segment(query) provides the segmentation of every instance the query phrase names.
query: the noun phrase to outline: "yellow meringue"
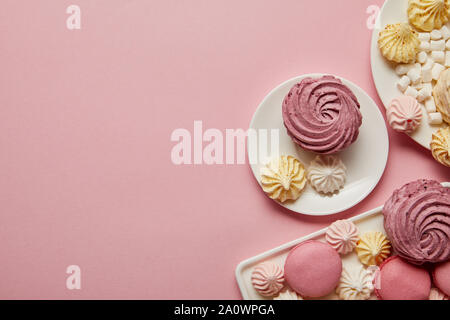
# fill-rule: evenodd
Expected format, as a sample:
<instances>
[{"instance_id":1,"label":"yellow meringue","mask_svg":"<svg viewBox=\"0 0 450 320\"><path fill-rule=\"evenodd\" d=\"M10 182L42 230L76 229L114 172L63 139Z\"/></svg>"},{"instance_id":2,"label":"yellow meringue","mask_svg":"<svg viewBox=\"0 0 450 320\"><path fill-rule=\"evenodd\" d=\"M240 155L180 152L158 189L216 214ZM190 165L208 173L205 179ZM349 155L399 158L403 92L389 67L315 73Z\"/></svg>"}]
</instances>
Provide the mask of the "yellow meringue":
<instances>
[{"instance_id":1,"label":"yellow meringue","mask_svg":"<svg viewBox=\"0 0 450 320\"><path fill-rule=\"evenodd\" d=\"M369 266L373 266L378 265L390 255L391 247L390 243L386 236L382 233L377 231L367 232L361 236L355 249L359 259L364 265Z\"/></svg>"},{"instance_id":2,"label":"yellow meringue","mask_svg":"<svg viewBox=\"0 0 450 320\"><path fill-rule=\"evenodd\" d=\"M282 156L278 159L275 159L266 166L261 169L261 182L263 190L267 193L270 198L284 202L288 200L294 200L298 199L306 184L306 175L304 166L299 160L291 156Z\"/></svg>"},{"instance_id":3,"label":"yellow meringue","mask_svg":"<svg viewBox=\"0 0 450 320\"><path fill-rule=\"evenodd\" d=\"M430 32L434 29L440 29L448 20L448 16L450 11L449 0L409 0L408 8L407 12L408 14L409 22L416 28L422 31Z\"/></svg>"},{"instance_id":4,"label":"yellow meringue","mask_svg":"<svg viewBox=\"0 0 450 320\"><path fill-rule=\"evenodd\" d=\"M386 25L385 29L381 31L379 35L378 44L382 54L389 60L399 63L409 63L414 62L419 51L420 41L418 37L418 33L411 28L408 23L400 23L396 24L390 24Z\"/></svg>"},{"instance_id":5,"label":"yellow meringue","mask_svg":"<svg viewBox=\"0 0 450 320\"><path fill-rule=\"evenodd\" d=\"M443 120L449 124L450 124L450 69L446 69L445 71L442 71L436 84L433 89L433 94L437 110L441 113Z\"/></svg>"},{"instance_id":6,"label":"yellow meringue","mask_svg":"<svg viewBox=\"0 0 450 320\"><path fill-rule=\"evenodd\" d=\"M445 127L447 128L442 128L432 135L432 140L430 144L431 149L433 157L440 163L450 168L450 127Z\"/></svg>"}]
</instances>

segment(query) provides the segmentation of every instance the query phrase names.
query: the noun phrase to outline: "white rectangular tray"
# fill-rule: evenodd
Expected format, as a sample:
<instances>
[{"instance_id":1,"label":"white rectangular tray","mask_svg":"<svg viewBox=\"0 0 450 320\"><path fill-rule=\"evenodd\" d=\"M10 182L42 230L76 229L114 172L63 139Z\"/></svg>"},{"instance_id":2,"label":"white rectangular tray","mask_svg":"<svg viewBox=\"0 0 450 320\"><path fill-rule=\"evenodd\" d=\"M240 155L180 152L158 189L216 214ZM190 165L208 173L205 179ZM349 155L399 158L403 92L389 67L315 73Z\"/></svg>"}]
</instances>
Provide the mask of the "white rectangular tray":
<instances>
[{"instance_id":1,"label":"white rectangular tray","mask_svg":"<svg viewBox=\"0 0 450 320\"><path fill-rule=\"evenodd\" d=\"M273 261L283 266L288 253L294 247L300 243L312 239L326 242L325 235L327 228L325 228L306 236L288 243L241 262L236 269L236 277L242 296L244 300L271 300L271 298L266 298L258 294L254 289L251 283L251 275L254 267L258 264L264 261ZM379 231L385 233L383 225L383 220L382 210L383 206L379 207L349 219L347 219L355 223L361 233L372 231ZM350 269L361 266L355 251L347 255L342 256L343 267ZM339 297L334 293L319 299L326 300L335 300ZM443 186L450 187L450 183L443 183ZM371 299L377 299L373 294Z\"/></svg>"}]
</instances>

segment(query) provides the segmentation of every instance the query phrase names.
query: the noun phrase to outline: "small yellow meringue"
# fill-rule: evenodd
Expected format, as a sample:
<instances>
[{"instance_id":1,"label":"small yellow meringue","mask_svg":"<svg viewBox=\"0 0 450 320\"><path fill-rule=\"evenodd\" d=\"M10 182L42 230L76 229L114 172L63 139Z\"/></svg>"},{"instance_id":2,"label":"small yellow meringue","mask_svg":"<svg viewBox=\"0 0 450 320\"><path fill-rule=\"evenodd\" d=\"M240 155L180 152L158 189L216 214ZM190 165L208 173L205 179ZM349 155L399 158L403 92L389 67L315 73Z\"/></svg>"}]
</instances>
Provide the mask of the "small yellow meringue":
<instances>
[{"instance_id":1,"label":"small yellow meringue","mask_svg":"<svg viewBox=\"0 0 450 320\"><path fill-rule=\"evenodd\" d=\"M379 47L383 56L389 60L399 63L409 63L414 62L419 51L420 41L418 37L418 33L411 28L408 23L400 23L396 24L390 24L386 25L385 29L380 32L378 42Z\"/></svg>"},{"instance_id":2,"label":"small yellow meringue","mask_svg":"<svg viewBox=\"0 0 450 320\"><path fill-rule=\"evenodd\" d=\"M382 233L377 231L367 232L361 236L355 249L359 259L364 265L369 266L373 266L381 264L390 254L391 250L391 246L389 241L386 236Z\"/></svg>"},{"instance_id":3,"label":"small yellow meringue","mask_svg":"<svg viewBox=\"0 0 450 320\"><path fill-rule=\"evenodd\" d=\"M409 0L407 13L408 15L409 21L413 26L419 30L429 32L435 29L439 29L448 21L448 17L450 12L450 5L449 0Z\"/></svg>"},{"instance_id":4,"label":"small yellow meringue","mask_svg":"<svg viewBox=\"0 0 450 320\"><path fill-rule=\"evenodd\" d=\"M270 198L284 202L288 200L295 200L299 198L306 184L306 175L304 166L299 160L291 156L281 156L281 157L272 161L266 166L261 169L261 182L263 190L267 193Z\"/></svg>"},{"instance_id":5,"label":"small yellow meringue","mask_svg":"<svg viewBox=\"0 0 450 320\"><path fill-rule=\"evenodd\" d=\"M445 166L450 167L450 127L445 127L447 128L442 128L432 135L432 140L430 144L431 149L433 157L440 163Z\"/></svg>"}]
</instances>

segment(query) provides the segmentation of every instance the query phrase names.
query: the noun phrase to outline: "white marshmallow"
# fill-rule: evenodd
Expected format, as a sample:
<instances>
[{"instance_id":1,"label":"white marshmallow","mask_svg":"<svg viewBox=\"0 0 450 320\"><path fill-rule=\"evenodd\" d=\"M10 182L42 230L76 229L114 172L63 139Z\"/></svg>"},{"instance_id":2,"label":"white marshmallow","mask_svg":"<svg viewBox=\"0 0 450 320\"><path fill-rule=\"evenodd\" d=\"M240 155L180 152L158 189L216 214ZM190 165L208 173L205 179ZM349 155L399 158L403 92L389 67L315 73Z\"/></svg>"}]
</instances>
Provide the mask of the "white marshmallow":
<instances>
[{"instance_id":1,"label":"white marshmallow","mask_svg":"<svg viewBox=\"0 0 450 320\"><path fill-rule=\"evenodd\" d=\"M401 76L407 74L414 66L414 64L400 64L396 67L395 71L397 75Z\"/></svg>"},{"instance_id":2,"label":"white marshmallow","mask_svg":"<svg viewBox=\"0 0 450 320\"><path fill-rule=\"evenodd\" d=\"M429 93L430 91L430 95L431 95L433 88L431 83L422 83L421 85L421 89L426 89Z\"/></svg>"},{"instance_id":3,"label":"white marshmallow","mask_svg":"<svg viewBox=\"0 0 450 320\"><path fill-rule=\"evenodd\" d=\"M428 58L426 62L423 66L422 69L429 69L431 70L434 64L434 63L433 59L429 58Z\"/></svg>"},{"instance_id":4,"label":"white marshmallow","mask_svg":"<svg viewBox=\"0 0 450 320\"><path fill-rule=\"evenodd\" d=\"M443 123L443 121L441 113L437 112L433 112L435 113L429 113L428 116L428 123L431 125L439 125Z\"/></svg>"},{"instance_id":5,"label":"white marshmallow","mask_svg":"<svg viewBox=\"0 0 450 320\"><path fill-rule=\"evenodd\" d=\"M410 86L409 86L404 93L405 95L410 96L414 98L417 98L418 94L418 91L414 88Z\"/></svg>"},{"instance_id":6,"label":"white marshmallow","mask_svg":"<svg viewBox=\"0 0 450 320\"><path fill-rule=\"evenodd\" d=\"M448 51L446 52L445 61L445 65L446 67L450 67L450 51Z\"/></svg>"},{"instance_id":7,"label":"white marshmallow","mask_svg":"<svg viewBox=\"0 0 450 320\"><path fill-rule=\"evenodd\" d=\"M445 55L444 51L432 51L431 56L432 59L437 63L444 64L445 62Z\"/></svg>"},{"instance_id":8,"label":"white marshmallow","mask_svg":"<svg viewBox=\"0 0 450 320\"><path fill-rule=\"evenodd\" d=\"M431 37L430 33L426 32L424 33L419 33L418 37L420 41L424 41L426 42L430 41Z\"/></svg>"},{"instance_id":9,"label":"white marshmallow","mask_svg":"<svg viewBox=\"0 0 450 320\"><path fill-rule=\"evenodd\" d=\"M428 114L429 113L433 113L437 111L436 106L433 98L430 98L425 101L425 108Z\"/></svg>"},{"instance_id":10,"label":"white marshmallow","mask_svg":"<svg viewBox=\"0 0 450 320\"><path fill-rule=\"evenodd\" d=\"M399 80L397 84L397 88L402 92L405 92L407 88L411 82L411 81L409 77L405 75Z\"/></svg>"},{"instance_id":11,"label":"white marshmallow","mask_svg":"<svg viewBox=\"0 0 450 320\"><path fill-rule=\"evenodd\" d=\"M422 41L419 46L419 50L422 51L430 51L430 46L431 48L430 42L424 41Z\"/></svg>"},{"instance_id":12,"label":"white marshmallow","mask_svg":"<svg viewBox=\"0 0 450 320\"><path fill-rule=\"evenodd\" d=\"M433 30L430 34L431 39L434 40L438 40L442 38L442 34L440 30Z\"/></svg>"},{"instance_id":13,"label":"white marshmallow","mask_svg":"<svg viewBox=\"0 0 450 320\"><path fill-rule=\"evenodd\" d=\"M433 41L433 39L430 44L430 51L444 51L445 49L446 44L444 40Z\"/></svg>"},{"instance_id":14,"label":"white marshmallow","mask_svg":"<svg viewBox=\"0 0 450 320\"><path fill-rule=\"evenodd\" d=\"M422 69L422 82L428 83L432 81L433 79L432 72L432 68L428 68L426 69Z\"/></svg>"},{"instance_id":15,"label":"white marshmallow","mask_svg":"<svg viewBox=\"0 0 450 320\"><path fill-rule=\"evenodd\" d=\"M422 64L424 64L427 60L428 56L427 53L422 51L423 52L420 52L417 56L417 61Z\"/></svg>"},{"instance_id":16,"label":"white marshmallow","mask_svg":"<svg viewBox=\"0 0 450 320\"><path fill-rule=\"evenodd\" d=\"M417 100L420 102L422 102L424 101L430 97L431 97L431 89L429 92L428 88L424 87L418 92Z\"/></svg>"},{"instance_id":17,"label":"white marshmallow","mask_svg":"<svg viewBox=\"0 0 450 320\"><path fill-rule=\"evenodd\" d=\"M450 30L447 26L443 26L440 31L441 31L442 37L443 37L445 41L446 40L450 38ZM420 39L420 36L419 37Z\"/></svg>"},{"instance_id":18,"label":"white marshmallow","mask_svg":"<svg viewBox=\"0 0 450 320\"><path fill-rule=\"evenodd\" d=\"M407 75L411 81L412 84L416 84L420 83L422 78L421 69L419 68L412 68L407 74Z\"/></svg>"},{"instance_id":19,"label":"white marshmallow","mask_svg":"<svg viewBox=\"0 0 450 320\"><path fill-rule=\"evenodd\" d=\"M441 72L445 70L445 67L442 65L438 63L435 63L432 69L432 79L437 80L438 80L441 73Z\"/></svg>"}]
</instances>

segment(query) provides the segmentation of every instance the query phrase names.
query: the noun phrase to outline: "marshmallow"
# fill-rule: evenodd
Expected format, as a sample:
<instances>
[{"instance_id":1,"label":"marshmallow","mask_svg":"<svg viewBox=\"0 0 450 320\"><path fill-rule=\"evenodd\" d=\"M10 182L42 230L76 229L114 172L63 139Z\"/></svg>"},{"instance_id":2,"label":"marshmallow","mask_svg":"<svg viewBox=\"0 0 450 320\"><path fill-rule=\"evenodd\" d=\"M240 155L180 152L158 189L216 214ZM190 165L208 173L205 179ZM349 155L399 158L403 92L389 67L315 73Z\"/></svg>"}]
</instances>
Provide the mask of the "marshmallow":
<instances>
[{"instance_id":1,"label":"marshmallow","mask_svg":"<svg viewBox=\"0 0 450 320\"><path fill-rule=\"evenodd\" d=\"M418 93L417 99L419 102L423 102L424 101L430 97L431 97L432 92L427 87L423 87Z\"/></svg>"},{"instance_id":2,"label":"marshmallow","mask_svg":"<svg viewBox=\"0 0 450 320\"><path fill-rule=\"evenodd\" d=\"M423 68L422 71L422 82L428 83L432 81L433 79L432 72L432 68L428 67L430 68Z\"/></svg>"},{"instance_id":3,"label":"marshmallow","mask_svg":"<svg viewBox=\"0 0 450 320\"><path fill-rule=\"evenodd\" d=\"M419 46L419 50L422 51L430 51L430 46L431 48L430 42L424 41L422 41Z\"/></svg>"},{"instance_id":4,"label":"marshmallow","mask_svg":"<svg viewBox=\"0 0 450 320\"><path fill-rule=\"evenodd\" d=\"M434 63L433 59L429 58L428 58L426 62L423 66L422 69L432 69L432 68L434 64Z\"/></svg>"},{"instance_id":5,"label":"marshmallow","mask_svg":"<svg viewBox=\"0 0 450 320\"><path fill-rule=\"evenodd\" d=\"M407 74L407 75L410 79L412 84L417 84L421 82L422 78L421 69L419 68L412 68Z\"/></svg>"},{"instance_id":6,"label":"marshmallow","mask_svg":"<svg viewBox=\"0 0 450 320\"><path fill-rule=\"evenodd\" d=\"M433 98L430 98L425 101L425 108L428 114L429 113L433 113L437 111L436 106Z\"/></svg>"},{"instance_id":7,"label":"marshmallow","mask_svg":"<svg viewBox=\"0 0 450 320\"><path fill-rule=\"evenodd\" d=\"M432 79L437 80L438 80L441 73L443 71L446 69L444 66L438 63L435 63L432 69Z\"/></svg>"},{"instance_id":8,"label":"marshmallow","mask_svg":"<svg viewBox=\"0 0 450 320\"><path fill-rule=\"evenodd\" d=\"M443 119L441 113L437 112L433 112L435 113L429 113L428 116L428 123L431 125L439 125L443 123Z\"/></svg>"},{"instance_id":9,"label":"marshmallow","mask_svg":"<svg viewBox=\"0 0 450 320\"><path fill-rule=\"evenodd\" d=\"M408 86L408 87L404 93L405 95L410 96L414 98L417 98L418 94L418 91L414 88L410 86Z\"/></svg>"},{"instance_id":10,"label":"marshmallow","mask_svg":"<svg viewBox=\"0 0 450 320\"><path fill-rule=\"evenodd\" d=\"M442 38L442 34L440 30L433 30L430 34L430 38L433 40L438 40Z\"/></svg>"},{"instance_id":11,"label":"marshmallow","mask_svg":"<svg viewBox=\"0 0 450 320\"><path fill-rule=\"evenodd\" d=\"M443 26L440 31L441 31L442 37L443 37L445 41L446 40L450 38L450 30L447 26ZM420 40L420 36L419 34L419 38Z\"/></svg>"},{"instance_id":12,"label":"marshmallow","mask_svg":"<svg viewBox=\"0 0 450 320\"><path fill-rule=\"evenodd\" d=\"M397 84L397 88L402 92L405 92L407 88L411 82L411 81L409 77L405 75L399 80Z\"/></svg>"},{"instance_id":13,"label":"marshmallow","mask_svg":"<svg viewBox=\"0 0 450 320\"><path fill-rule=\"evenodd\" d=\"M396 67L395 71L397 75L401 76L407 74L414 66L414 64L400 64Z\"/></svg>"},{"instance_id":14,"label":"marshmallow","mask_svg":"<svg viewBox=\"0 0 450 320\"><path fill-rule=\"evenodd\" d=\"M422 83L421 85L421 89L425 89L430 92L430 96L433 89L432 84L430 83Z\"/></svg>"},{"instance_id":15,"label":"marshmallow","mask_svg":"<svg viewBox=\"0 0 450 320\"><path fill-rule=\"evenodd\" d=\"M434 41L432 40L430 44L430 51L444 51L446 46L446 42L443 40Z\"/></svg>"},{"instance_id":16,"label":"marshmallow","mask_svg":"<svg viewBox=\"0 0 450 320\"><path fill-rule=\"evenodd\" d=\"M417 61L422 64L424 64L427 60L428 56L426 52L423 51L421 52L417 55Z\"/></svg>"},{"instance_id":17,"label":"marshmallow","mask_svg":"<svg viewBox=\"0 0 450 320\"><path fill-rule=\"evenodd\" d=\"M429 33L425 32L427 33L419 33L418 37L420 41L424 41L426 42L430 41L431 37L430 33Z\"/></svg>"},{"instance_id":18,"label":"marshmallow","mask_svg":"<svg viewBox=\"0 0 450 320\"><path fill-rule=\"evenodd\" d=\"M441 64L445 63L445 55L444 51L432 51L431 56L432 59L437 63L441 63Z\"/></svg>"},{"instance_id":19,"label":"marshmallow","mask_svg":"<svg viewBox=\"0 0 450 320\"><path fill-rule=\"evenodd\" d=\"M446 43L446 49L449 50L450 50L450 41L449 39Z\"/></svg>"},{"instance_id":20,"label":"marshmallow","mask_svg":"<svg viewBox=\"0 0 450 320\"><path fill-rule=\"evenodd\" d=\"M450 67L450 51L447 51L445 57L445 65L446 67Z\"/></svg>"}]
</instances>

